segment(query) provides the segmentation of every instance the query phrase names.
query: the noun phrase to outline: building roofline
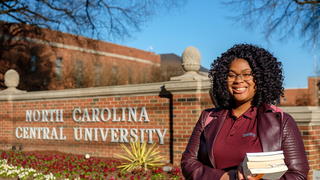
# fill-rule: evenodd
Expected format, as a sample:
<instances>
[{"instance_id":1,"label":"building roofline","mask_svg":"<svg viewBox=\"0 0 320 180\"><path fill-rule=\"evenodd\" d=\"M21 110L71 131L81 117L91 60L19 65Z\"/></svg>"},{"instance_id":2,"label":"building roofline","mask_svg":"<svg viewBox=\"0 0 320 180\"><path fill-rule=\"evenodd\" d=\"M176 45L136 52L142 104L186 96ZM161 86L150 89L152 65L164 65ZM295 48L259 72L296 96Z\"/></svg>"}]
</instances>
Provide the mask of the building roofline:
<instances>
[{"instance_id":1,"label":"building roofline","mask_svg":"<svg viewBox=\"0 0 320 180\"><path fill-rule=\"evenodd\" d=\"M121 45L99 40L93 39L78 35L53 30L46 28L38 27L43 34L39 35L31 34L24 36L18 35L13 37L9 37L10 35L0 33L0 36L7 36L7 38L12 38L17 41L22 40L38 44L49 45L49 46L73 50L99 55L112 57L132 61L153 65L160 66L160 57L158 62L148 58L154 56L160 56L152 52L146 51L139 49ZM132 50L140 52L146 54L147 58L141 57L136 57L130 56ZM0 24L9 24L18 25L20 24L1 21L0 20ZM28 29L32 30L32 26L27 24L22 27ZM103 48L99 45L111 45L113 48ZM113 52L117 47L121 48L123 52ZM46 35L50 35L55 33L54 38ZM63 42L64 39L72 40L67 42ZM61 37L67 37L65 38L59 38ZM92 47L95 46L96 48Z\"/></svg>"},{"instance_id":2,"label":"building roofline","mask_svg":"<svg viewBox=\"0 0 320 180\"><path fill-rule=\"evenodd\" d=\"M296 90L294 89L299 90L297 89L303 90L301 89L306 90L309 88L305 87L307 88L283 88L286 90Z\"/></svg>"}]
</instances>

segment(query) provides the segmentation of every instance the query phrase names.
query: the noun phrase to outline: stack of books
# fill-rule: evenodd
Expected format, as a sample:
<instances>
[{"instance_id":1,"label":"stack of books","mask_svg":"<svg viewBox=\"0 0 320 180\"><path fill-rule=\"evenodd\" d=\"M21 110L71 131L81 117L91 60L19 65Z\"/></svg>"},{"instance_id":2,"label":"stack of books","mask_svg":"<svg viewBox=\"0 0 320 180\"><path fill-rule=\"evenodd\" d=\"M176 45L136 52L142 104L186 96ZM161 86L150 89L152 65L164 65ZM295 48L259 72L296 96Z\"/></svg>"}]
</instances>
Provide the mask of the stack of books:
<instances>
[{"instance_id":1,"label":"stack of books","mask_svg":"<svg viewBox=\"0 0 320 180\"><path fill-rule=\"evenodd\" d=\"M243 172L246 178L248 175L253 176L258 176L259 178L268 179L279 179L288 169L284 161L284 156L283 151L273 151L271 152L247 153L245 158L243 162Z\"/></svg>"}]
</instances>

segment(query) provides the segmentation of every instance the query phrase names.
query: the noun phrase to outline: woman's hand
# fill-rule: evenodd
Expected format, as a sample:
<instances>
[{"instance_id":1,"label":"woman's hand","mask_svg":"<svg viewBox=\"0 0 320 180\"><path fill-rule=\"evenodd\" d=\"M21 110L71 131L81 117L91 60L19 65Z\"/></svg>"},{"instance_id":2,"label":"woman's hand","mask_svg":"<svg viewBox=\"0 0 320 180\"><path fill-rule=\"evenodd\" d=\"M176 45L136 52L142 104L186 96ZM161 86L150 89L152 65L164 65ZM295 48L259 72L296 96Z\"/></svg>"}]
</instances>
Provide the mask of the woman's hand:
<instances>
[{"instance_id":1,"label":"woman's hand","mask_svg":"<svg viewBox=\"0 0 320 180\"><path fill-rule=\"evenodd\" d=\"M250 180L259 180L263 177L259 175L255 176L247 176L247 179ZM238 180L245 180L244 176L238 169Z\"/></svg>"},{"instance_id":2,"label":"woman's hand","mask_svg":"<svg viewBox=\"0 0 320 180\"><path fill-rule=\"evenodd\" d=\"M228 173L226 173L228 172L224 173L222 177L221 176L220 180L229 180L230 179Z\"/></svg>"},{"instance_id":3,"label":"woman's hand","mask_svg":"<svg viewBox=\"0 0 320 180\"><path fill-rule=\"evenodd\" d=\"M238 180L244 180L246 179L243 173L242 166L238 166L237 174ZM263 175L258 175L254 176L247 176L247 180L259 180L261 179Z\"/></svg>"}]
</instances>

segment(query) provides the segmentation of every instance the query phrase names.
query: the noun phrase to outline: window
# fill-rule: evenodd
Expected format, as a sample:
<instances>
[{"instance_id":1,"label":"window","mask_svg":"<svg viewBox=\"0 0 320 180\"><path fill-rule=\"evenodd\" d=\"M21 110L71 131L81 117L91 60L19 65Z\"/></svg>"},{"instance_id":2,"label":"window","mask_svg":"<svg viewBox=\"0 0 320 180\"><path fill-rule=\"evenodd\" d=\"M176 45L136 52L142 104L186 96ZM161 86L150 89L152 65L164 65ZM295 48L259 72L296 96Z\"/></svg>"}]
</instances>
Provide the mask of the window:
<instances>
[{"instance_id":1,"label":"window","mask_svg":"<svg viewBox=\"0 0 320 180\"><path fill-rule=\"evenodd\" d=\"M61 80L63 75L62 72L62 58L60 57L58 57L55 62L55 70L56 76L58 80Z\"/></svg>"},{"instance_id":2,"label":"window","mask_svg":"<svg viewBox=\"0 0 320 180\"><path fill-rule=\"evenodd\" d=\"M95 66L95 86L99 86L101 85L102 71L102 67L101 63L96 63Z\"/></svg>"},{"instance_id":3,"label":"window","mask_svg":"<svg viewBox=\"0 0 320 180\"><path fill-rule=\"evenodd\" d=\"M118 73L118 67L116 66L112 66L111 71L111 79L112 77L111 81L111 85L115 85L119 84L120 77L118 75L119 71Z\"/></svg>"},{"instance_id":4,"label":"window","mask_svg":"<svg viewBox=\"0 0 320 180\"><path fill-rule=\"evenodd\" d=\"M83 87L84 85L84 77L83 70L84 72L83 62L81 60L77 60L75 66L75 73L76 87L79 88Z\"/></svg>"},{"instance_id":5,"label":"window","mask_svg":"<svg viewBox=\"0 0 320 180\"><path fill-rule=\"evenodd\" d=\"M32 55L30 61L30 70L31 72L35 72L37 69L37 67L38 57L34 55Z\"/></svg>"}]
</instances>

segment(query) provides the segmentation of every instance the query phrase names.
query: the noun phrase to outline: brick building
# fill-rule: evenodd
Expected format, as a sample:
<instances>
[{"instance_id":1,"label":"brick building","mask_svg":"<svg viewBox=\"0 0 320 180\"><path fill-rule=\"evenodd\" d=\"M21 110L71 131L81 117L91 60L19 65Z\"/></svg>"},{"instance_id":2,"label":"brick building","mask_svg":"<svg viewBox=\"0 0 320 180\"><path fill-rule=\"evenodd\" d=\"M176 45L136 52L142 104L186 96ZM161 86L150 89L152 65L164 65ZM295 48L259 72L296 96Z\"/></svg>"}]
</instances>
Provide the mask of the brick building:
<instances>
[{"instance_id":1,"label":"brick building","mask_svg":"<svg viewBox=\"0 0 320 180\"><path fill-rule=\"evenodd\" d=\"M306 88L284 89L284 95L285 96L280 99L280 105L285 106L319 106L319 93L320 77L309 77L308 80L308 87Z\"/></svg>"},{"instance_id":2,"label":"brick building","mask_svg":"<svg viewBox=\"0 0 320 180\"><path fill-rule=\"evenodd\" d=\"M150 52L106 42L100 41L42 28L38 28L33 26L0 22L0 81L2 89L4 88L3 81L3 74L9 69L16 69L21 76L22 81L19 88L30 91L38 90L89 87L110 85L129 84L153 82L157 81L160 69L160 55Z\"/></svg>"}]
</instances>

